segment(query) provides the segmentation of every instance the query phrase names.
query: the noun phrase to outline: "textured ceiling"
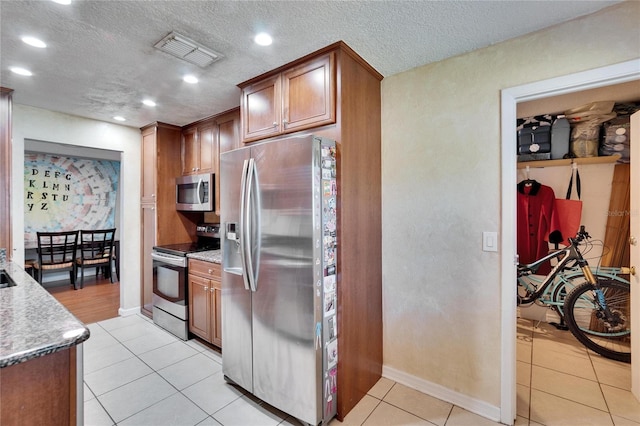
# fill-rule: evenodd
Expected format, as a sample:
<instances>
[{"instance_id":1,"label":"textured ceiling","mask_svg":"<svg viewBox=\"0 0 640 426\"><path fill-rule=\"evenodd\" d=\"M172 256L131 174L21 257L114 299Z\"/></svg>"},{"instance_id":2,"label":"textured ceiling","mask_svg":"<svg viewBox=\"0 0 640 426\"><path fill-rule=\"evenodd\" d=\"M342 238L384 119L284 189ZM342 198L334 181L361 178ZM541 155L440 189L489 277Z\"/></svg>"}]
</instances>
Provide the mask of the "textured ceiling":
<instances>
[{"instance_id":1,"label":"textured ceiling","mask_svg":"<svg viewBox=\"0 0 640 426\"><path fill-rule=\"evenodd\" d=\"M620 1L398 1L148 1L82 0L65 6L49 1L0 0L0 86L14 89L13 102L85 117L112 122L114 115L125 116L127 126L140 127L154 121L183 125L239 105L240 96L237 84L342 39L385 77L428 63L464 53L594 12ZM206 68L200 68L155 49L154 44L172 31L176 31L224 55L223 59ZM275 39L270 47L259 47L252 42L255 32L268 31ZM25 35L37 36L49 45L46 49L32 48L19 39ZM7 70L11 65L31 69L35 75L29 77L16 75ZM201 83L191 86L180 78L187 72L197 75ZM159 104L154 109L141 104L143 98L151 98Z\"/></svg>"}]
</instances>

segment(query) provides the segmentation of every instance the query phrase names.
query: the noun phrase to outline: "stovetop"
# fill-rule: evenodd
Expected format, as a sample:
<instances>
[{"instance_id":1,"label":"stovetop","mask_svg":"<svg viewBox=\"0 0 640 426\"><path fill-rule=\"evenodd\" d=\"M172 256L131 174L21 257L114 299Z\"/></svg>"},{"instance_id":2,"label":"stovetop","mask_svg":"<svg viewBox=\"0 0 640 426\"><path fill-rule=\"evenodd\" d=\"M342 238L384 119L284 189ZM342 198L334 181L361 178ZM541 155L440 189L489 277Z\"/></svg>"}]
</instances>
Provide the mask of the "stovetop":
<instances>
[{"instance_id":1,"label":"stovetop","mask_svg":"<svg viewBox=\"0 0 640 426\"><path fill-rule=\"evenodd\" d=\"M215 224L211 225L203 224L197 226L197 234L198 238L196 242L193 242L170 244L152 247L154 251L178 256L185 256L190 253L220 249L219 229L219 225Z\"/></svg>"},{"instance_id":2,"label":"stovetop","mask_svg":"<svg viewBox=\"0 0 640 426\"><path fill-rule=\"evenodd\" d=\"M171 254L179 256L185 256L189 253L201 252L202 251L215 250L220 248L220 243L219 239L211 239L216 241L199 242L197 243L192 242L190 243L181 243L158 246L153 247L154 251Z\"/></svg>"}]
</instances>

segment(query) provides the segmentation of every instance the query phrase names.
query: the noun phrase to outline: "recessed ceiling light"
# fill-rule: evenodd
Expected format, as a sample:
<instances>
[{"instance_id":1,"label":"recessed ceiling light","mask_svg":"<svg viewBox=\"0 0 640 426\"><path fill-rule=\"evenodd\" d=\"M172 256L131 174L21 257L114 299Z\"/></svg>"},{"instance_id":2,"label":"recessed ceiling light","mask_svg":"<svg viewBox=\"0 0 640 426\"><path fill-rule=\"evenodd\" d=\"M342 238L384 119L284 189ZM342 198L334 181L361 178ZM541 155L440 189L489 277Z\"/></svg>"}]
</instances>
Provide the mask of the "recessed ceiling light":
<instances>
[{"instance_id":1,"label":"recessed ceiling light","mask_svg":"<svg viewBox=\"0 0 640 426\"><path fill-rule=\"evenodd\" d=\"M113 119L117 121L126 121L126 119L124 117L120 116L114 116Z\"/></svg>"},{"instance_id":2,"label":"recessed ceiling light","mask_svg":"<svg viewBox=\"0 0 640 426\"><path fill-rule=\"evenodd\" d=\"M18 67L10 67L10 70L15 73L20 75L27 76L31 76L33 75L32 72L26 69Z\"/></svg>"},{"instance_id":3,"label":"recessed ceiling light","mask_svg":"<svg viewBox=\"0 0 640 426\"><path fill-rule=\"evenodd\" d=\"M52 0L53 2L64 5L68 5L71 4L71 0Z\"/></svg>"},{"instance_id":4,"label":"recessed ceiling light","mask_svg":"<svg viewBox=\"0 0 640 426\"><path fill-rule=\"evenodd\" d=\"M272 44L272 37L268 34L263 32L256 35L254 39L255 43L261 46L268 46Z\"/></svg>"},{"instance_id":5,"label":"recessed ceiling light","mask_svg":"<svg viewBox=\"0 0 640 426\"><path fill-rule=\"evenodd\" d=\"M44 42L34 37L26 36L25 36L21 38L23 42L31 46L39 48L46 48L47 46Z\"/></svg>"},{"instance_id":6,"label":"recessed ceiling light","mask_svg":"<svg viewBox=\"0 0 640 426\"><path fill-rule=\"evenodd\" d=\"M145 99L144 101L143 99L143 104L151 107L155 107L156 105L157 104L153 101L149 99Z\"/></svg>"},{"instance_id":7,"label":"recessed ceiling light","mask_svg":"<svg viewBox=\"0 0 640 426\"><path fill-rule=\"evenodd\" d=\"M191 75L186 75L183 77L183 81L188 82L186 83L194 84L198 83L198 80L195 76Z\"/></svg>"}]
</instances>

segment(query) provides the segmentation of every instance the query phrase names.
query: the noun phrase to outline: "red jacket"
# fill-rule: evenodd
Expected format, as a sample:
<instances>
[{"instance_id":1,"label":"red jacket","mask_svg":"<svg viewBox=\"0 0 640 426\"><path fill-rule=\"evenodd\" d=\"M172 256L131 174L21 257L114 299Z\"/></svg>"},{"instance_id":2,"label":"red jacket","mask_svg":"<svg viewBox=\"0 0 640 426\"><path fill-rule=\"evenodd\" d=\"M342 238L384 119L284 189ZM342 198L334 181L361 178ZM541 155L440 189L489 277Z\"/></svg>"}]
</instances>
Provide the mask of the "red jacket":
<instances>
[{"instance_id":1,"label":"red jacket","mask_svg":"<svg viewBox=\"0 0 640 426\"><path fill-rule=\"evenodd\" d=\"M536 181L531 180L520 182L517 187L518 191L517 198L517 246L520 264L529 264L549 253L548 243L562 242L559 220L555 212L555 195L552 188L541 184ZM550 262L546 262L540 266L537 272L544 275L550 272L551 268Z\"/></svg>"}]
</instances>

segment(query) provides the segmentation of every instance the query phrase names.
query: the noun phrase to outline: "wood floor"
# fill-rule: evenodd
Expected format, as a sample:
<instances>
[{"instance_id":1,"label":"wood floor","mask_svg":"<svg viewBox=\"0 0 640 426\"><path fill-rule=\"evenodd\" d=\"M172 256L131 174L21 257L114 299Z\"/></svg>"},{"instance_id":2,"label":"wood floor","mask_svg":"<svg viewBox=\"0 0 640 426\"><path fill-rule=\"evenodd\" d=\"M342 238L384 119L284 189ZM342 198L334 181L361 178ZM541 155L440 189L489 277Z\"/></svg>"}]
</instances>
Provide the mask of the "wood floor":
<instances>
[{"instance_id":1,"label":"wood floor","mask_svg":"<svg viewBox=\"0 0 640 426\"><path fill-rule=\"evenodd\" d=\"M105 279L101 277L96 278L91 276L86 276L83 289L74 290L72 286L67 284L46 288L50 293L83 323L88 324L116 317L118 316L118 310L120 306L120 283L116 282L112 284L109 279Z\"/></svg>"}]
</instances>

